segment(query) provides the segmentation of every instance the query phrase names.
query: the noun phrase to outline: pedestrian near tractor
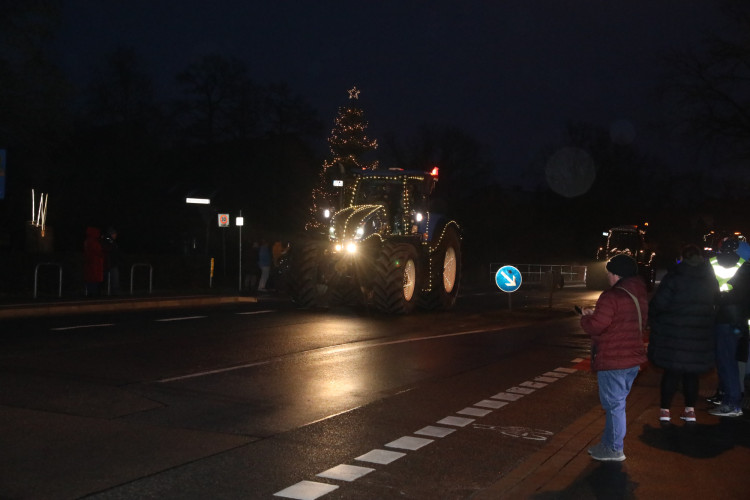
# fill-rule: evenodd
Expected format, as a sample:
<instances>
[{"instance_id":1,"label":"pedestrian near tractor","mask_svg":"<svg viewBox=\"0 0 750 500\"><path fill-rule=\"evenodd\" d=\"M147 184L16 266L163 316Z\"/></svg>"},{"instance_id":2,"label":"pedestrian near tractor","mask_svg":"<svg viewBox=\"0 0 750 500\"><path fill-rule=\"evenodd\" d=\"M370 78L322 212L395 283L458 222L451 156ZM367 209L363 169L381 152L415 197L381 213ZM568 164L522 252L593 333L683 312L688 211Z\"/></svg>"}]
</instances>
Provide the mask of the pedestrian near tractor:
<instances>
[{"instance_id":1,"label":"pedestrian near tractor","mask_svg":"<svg viewBox=\"0 0 750 500\"><path fill-rule=\"evenodd\" d=\"M261 272L258 287L258 292L264 292L268 291L266 287L268 280L272 263L272 255L267 239L262 239L258 252L258 266Z\"/></svg>"},{"instance_id":2,"label":"pedestrian near tractor","mask_svg":"<svg viewBox=\"0 0 750 500\"><path fill-rule=\"evenodd\" d=\"M104 272L104 257L102 245L100 239L101 232L99 228L91 226L86 228L86 237L84 241L83 247L84 265L83 270L85 286L85 292L87 297L93 297L99 295Z\"/></svg>"},{"instance_id":3,"label":"pedestrian near tractor","mask_svg":"<svg viewBox=\"0 0 750 500\"><path fill-rule=\"evenodd\" d=\"M715 326L715 335L716 363L719 382L717 393L722 398L711 400L719 406L709 411L710 414L725 417L737 417L742 415L741 402L742 398L738 362L747 361L747 351L741 352L741 344L747 340L750 294L750 264L737 253L742 251L739 238L733 236L724 239L720 245L717 255L709 260L720 289L717 295L716 302L717 306Z\"/></svg>"},{"instance_id":4,"label":"pedestrian near tractor","mask_svg":"<svg viewBox=\"0 0 750 500\"><path fill-rule=\"evenodd\" d=\"M102 245L104 256L104 276L108 279L109 288L108 292L113 295L118 295L120 286L120 278L119 267L121 259L117 238L118 234L115 228L109 227L106 232L102 235Z\"/></svg>"},{"instance_id":5,"label":"pedestrian near tractor","mask_svg":"<svg viewBox=\"0 0 750 500\"><path fill-rule=\"evenodd\" d=\"M600 295L594 308L582 309L581 326L592 339L592 369L597 375L600 401L605 412L605 426L600 442L587 450L593 459L601 461L625 461L624 442L626 431L626 399L642 364L647 360L643 339L643 326L647 324L648 312L647 290L645 282L638 274L637 262L628 255L618 254L607 261L606 268L610 287Z\"/></svg>"},{"instance_id":6,"label":"pedestrian near tractor","mask_svg":"<svg viewBox=\"0 0 750 500\"><path fill-rule=\"evenodd\" d=\"M653 364L663 370L660 387L661 403L659 420L666 425L671 419L670 409L672 401L681 382L685 407L680 418L689 423L696 422L695 406L698 396L700 374L710 371L714 366L714 303L719 287L711 267L703 258L701 249L695 245L688 245L683 248L680 261L663 278L649 303L649 321L650 327L648 357Z\"/></svg>"}]
</instances>

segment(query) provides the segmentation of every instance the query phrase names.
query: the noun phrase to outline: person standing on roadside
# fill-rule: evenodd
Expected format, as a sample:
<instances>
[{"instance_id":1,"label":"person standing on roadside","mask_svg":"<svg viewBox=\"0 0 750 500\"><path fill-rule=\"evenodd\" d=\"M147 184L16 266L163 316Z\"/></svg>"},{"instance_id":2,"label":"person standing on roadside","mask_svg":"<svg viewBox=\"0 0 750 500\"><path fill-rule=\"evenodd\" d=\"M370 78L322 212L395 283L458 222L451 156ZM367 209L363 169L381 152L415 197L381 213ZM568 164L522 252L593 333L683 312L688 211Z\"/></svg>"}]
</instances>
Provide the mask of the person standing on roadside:
<instances>
[{"instance_id":1,"label":"person standing on roadside","mask_svg":"<svg viewBox=\"0 0 750 500\"><path fill-rule=\"evenodd\" d=\"M656 366L663 369L660 387L661 403L659 420L664 423L670 422L670 407L681 381L685 408L680 418L687 422L696 422L695 407L699 390L699 375L714 368L714 338L715 296L720 291L712 268L703 258L701 249L695 245L687 245L682 250L681 261L665 275L649 303L649 318L650 330L648 350L648 358Z\"/></svg>"},{"instance_id":2,"label":"person standing on roadside","mask_svg":"<svg viewBox=\"0 0 750 500\"><path fill-rule=\"evenodd\" d=\"M267 287L266 289L272 263L272 254L267 240L263 237L258 252L258 266L260 269L261 273L258 285L258 292L268 292Z\"/></svg>"},{"instance_id":3,"label":"person standing on roadside","mask_svg":"<svg viewBox=\"0 0 750 500\"><path fill-rule=\"evenodd\" d=\"M104 275L108 278L109 286L109 293L113 295L119 294L120 282L119 280L120 252L117 241L118 234L115 228L109 227L106 232L102 235L102 244L104 255Z\"/></svg>"},{"instance_id":4,"label":"person standing on roadside","mask_svg":"<svg viewBox=\"0 0 750 500\"><path fill-rule=\"evenodd\" d=\"M84 241L83 247L84 265L83 270L86 296L90 297L99 295L104 273L104 256L103 249L100 238L101 230L96 227L91 226L86 228L86 237Z\"/></svg>"},{"instance_id":5,"label":"person standing on roadside","mask_svg":"<svg viewBox=\"0 0 750 500\"><path fill-rule=\"evenodd\" d=\"M717 255L710 260L720 290L717 296L717 306L715 326L716 363L719 382L717 394L721 394L721 401L713 400L719 406L708 411L711 415L726 417L738 417L742 415L741 403L742 399L738 361L747 361L747 352L740 354L740 345L748 335L748 303L750 299L750 264L739 254L744 252L740 247L740 240L733 236L724 239L720 244Z\"/></svg>"},{"instance_id":6,"label":"person standing on roadside","mask_svg":"<svg viewBox=\"0 0 750 500\"><path fill-rule=\"evenodd\" d=\"M594 308L582 309L581 327L592 339L592 370L597 373L600 401L605 413L605 426L600 442L587 450L593 459L601 461L625 461L624 440L626 432L626 399L642 364L647 360L642 331L648 317L648 301L645 281L638 275L637 263L628 255L620 254L611 258L605 265L610 286L599 297Z\"/></svg>"}]
</instances>

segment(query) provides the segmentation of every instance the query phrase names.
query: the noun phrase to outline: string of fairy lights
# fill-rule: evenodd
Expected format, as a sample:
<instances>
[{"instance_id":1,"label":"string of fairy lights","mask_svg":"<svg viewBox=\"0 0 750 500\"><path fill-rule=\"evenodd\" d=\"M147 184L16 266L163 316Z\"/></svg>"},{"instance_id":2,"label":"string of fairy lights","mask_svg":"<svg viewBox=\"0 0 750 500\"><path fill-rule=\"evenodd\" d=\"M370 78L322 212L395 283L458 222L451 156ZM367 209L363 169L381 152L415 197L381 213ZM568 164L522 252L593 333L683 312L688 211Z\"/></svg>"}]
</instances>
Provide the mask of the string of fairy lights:
<instances>
[{"instance_id":1,"label":"string of fairy lights","mask_svg":"<svg viewBox=\"0 0 750 500\"><path fill-rule=\"evenodd\" d=\"M368 162L363 158L365 154L376 150L378 146L377 140L368 138L366 132L369 123L364 119L364 110L350 103L358 101L361 91L355 86L348 91L350 105L339 107L332 131L328 139L331 158L324 161L318 176L318 182L312 193L312 201L305 229L318 228L322 225L318 216L322 208L326 208L334 205L338 194L329 181L328 170L333 167L341 166L345 172L352 169L373 170L379 166L377 161Z\"/></svg>"}]
</instances>

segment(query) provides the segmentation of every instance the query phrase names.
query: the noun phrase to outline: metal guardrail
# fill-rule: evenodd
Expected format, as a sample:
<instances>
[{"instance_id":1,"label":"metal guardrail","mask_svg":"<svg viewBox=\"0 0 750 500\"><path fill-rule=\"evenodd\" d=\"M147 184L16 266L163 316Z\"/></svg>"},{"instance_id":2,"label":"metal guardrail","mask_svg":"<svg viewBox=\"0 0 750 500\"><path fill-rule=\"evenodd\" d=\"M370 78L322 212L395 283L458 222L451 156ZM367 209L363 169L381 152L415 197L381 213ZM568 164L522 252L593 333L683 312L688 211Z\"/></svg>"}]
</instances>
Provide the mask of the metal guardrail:
<instances>
[{"instance_id":1,"label":"metal guardrail","mask_svg":"<svg viewBox=\"0 0 750 500\"><path fill-rule=\"evenodd\" d=\"M38 272L40 267L45 266L52 266L58 268L58 298L62 297L62 268L61 264L57 263L49 262L45 262L36 264L34 272L34 277L33 298L36 299L37 298L38 284Z\"/></svg>"},{"instance_id":2,"label":"metal guardrail","mask_svg":"<svg viewBox=\"0 0 750 500\"><path fill-rule=\"evenodd\" d=\"M149 282L148 293L150 294L152 293L153 277L153 268L150 264L146 263L136 263L131 266L130 277L130 294L133 295L134 291L134 283L135 269L142 267L148 268L149 272Z\"/></svg>"},{"instance_id":3,"label":"metal guardrail","mask_svg":"<svg viewBox=\"0 0 750 500\"><path fill-rule=\"evenodd\" d=\"M530 284L542 284L547 283L551 276L558 275L562 278L562 283L579 284L585 283L586 265L546 264L518 264L496 263L490 263L489 267L489 271L493 279L498 270L505 265L512 265L521 272L523 283Z\"/></svg>"}]
</instances>

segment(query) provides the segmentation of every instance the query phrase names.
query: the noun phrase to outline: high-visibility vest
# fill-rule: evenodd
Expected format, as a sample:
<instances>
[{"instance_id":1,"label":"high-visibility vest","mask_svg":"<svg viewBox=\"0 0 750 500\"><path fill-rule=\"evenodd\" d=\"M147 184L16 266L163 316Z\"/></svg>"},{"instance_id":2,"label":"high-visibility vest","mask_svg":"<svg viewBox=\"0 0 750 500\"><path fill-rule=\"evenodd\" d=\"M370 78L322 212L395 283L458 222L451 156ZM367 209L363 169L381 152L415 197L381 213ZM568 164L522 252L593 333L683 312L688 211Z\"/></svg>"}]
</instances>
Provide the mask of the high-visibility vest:
<instances>
[{"instance_id":1,"label":"high-visibility vest","mask_svg":"<svg viewBox=\"0 0 750 500\"><path fill-rule=\"evenodd\" d=\"M709 261L713 269L716 278L719 284L722 293L733 289L732 285L728 282L736 273L745 261L746 260L740 257L735 265L729 268L726 268L718 264L718 260L717 257L712 257Z\"/></svg>"}]
</instances>

